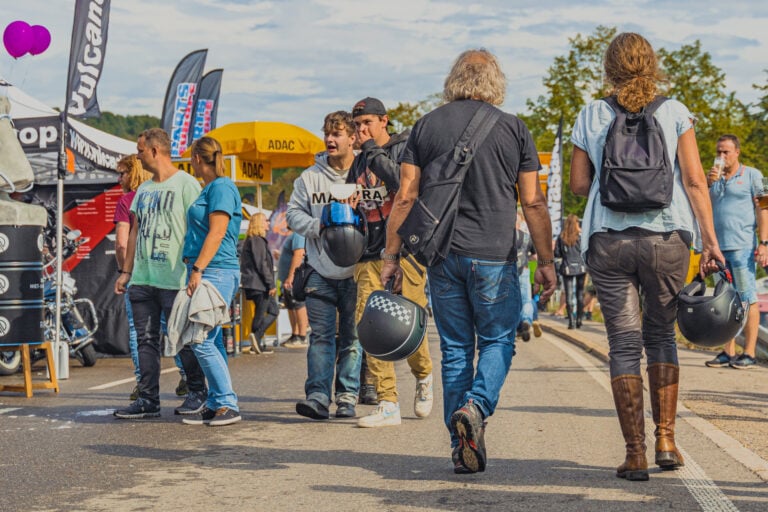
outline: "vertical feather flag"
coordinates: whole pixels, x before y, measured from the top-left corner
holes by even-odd
[[[179,63],[173,73],[166,92],[162,116],[162,127],[171,136],[171,157],[178,157],[185,151],[189,144],[190,126],[194,123],[195,99],[200,83],[207,55],[207,49],[192,52],[183,58]]]
[[[560,234],[562,227],[563,213],[562,190],[562,136],[563,118],[561,117],[559,123],[558,129],[552,153],[547,180],[547,202],[552,225],[552,233],[554,239]]]
[[[275,208],[272,212],[269,218],[269,230],[267,234],[267,239],[270,250],[274,253],[279,252],[288,236],[288,228],[286,216],[287,210],[287,202],[285,198],[285,191],[281,191],[278,197],[277,204]]]

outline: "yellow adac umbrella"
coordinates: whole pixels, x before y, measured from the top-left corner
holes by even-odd
[[[300,167],[308,167],[314,163],[314,155],[325,149],[324,143],[320,138],[308,131],[295,125],[279,122],[255,121],[249,122],[230,123],[210,131],[207,135],[214,138],[221,143],[224,155],[235,155],[240,159],[250,161],[269,161],[271,168]],[[191,157],[189,149],[181,156],[185,158]]]

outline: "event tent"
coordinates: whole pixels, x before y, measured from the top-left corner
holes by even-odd
[[[0,76],[0,96],[7,96],[11,103],[10,115],[22,146],[35,174],[36,185],[52,185],[56,183],[58,154],[60,142],[60,117],[58,112],[9,83]],[[93,183],[113,183],[117,182],[114,170],[116,162],[124,155],[135,153],[135,142],[117,137],[70,118],[69,121],[68,138],[75,151],[69,151],[70,171],[66,178],[66,182]]]

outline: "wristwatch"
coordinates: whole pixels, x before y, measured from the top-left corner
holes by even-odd
[[[192,265],[191,270],[192,268],[192,272],[195,272],[202,273],[203,270],[199,268],[195,265]]]
[[[768,240],[761,240],[760,243],[761,245],[768,246]]]
[[[380,256],[382,260],[389,261],[398,261],[401,255],[397,254],[387,254],[383,248],[380,253]]]

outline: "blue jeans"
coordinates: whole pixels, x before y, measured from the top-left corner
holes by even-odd
[[[306,397],[320,402],[326,407],[330,405],[335,372],[335,403],[357,404],[360,385],[360,373],[362,358],[362,349],[358,341],[355,318],[357,286],[352,277],[340,280],[323,278],[317,271],[308,278],[307,287],[317,289],[305,299],[311,331],[307,356],[308,373],[305,388]],[[337,335],[337,313],[338,315],[338,338]]]
[[[434,317],[440,337],[442,357],[442,372],[444,420],[450,432],[450,416],[471,398],[486,419],[494,412],[514,354],[516,329],[521,315],[521,299],[516,264],[511,262],[478,260],[450,253],[444,261],[428,269]],[[451,444],[454,448],[459,443],[455,433],[451,432]],[[476,371],[474,365],[476,349],[479,354]]]
[[[124,295],[125,307],[129,331],[129,347],[134,368],[134,372],[137,383],[140,381],[140,371],[138,349],[138,343],[137,334],[134,323],[133,316],[129,294],[125,293]]]
[[[235,411],[239,411],[236,394],[233,389],[231,378],[228,367],[226,351],[222,351],[223,345],[221,345],[222,329],[220,325],[212,329],[203,343],[190,343],[192,349],[208,381],[208,392],[206,406],[213,411],[225,407]],[[212,284],[220,293],[228,305],[231,303],[239,286],[240,276],[240,269],[225,269],[207,268],[203,271],[202,278]],[[191,263],[187,270],[191,272]]]
[[[535,318],[535,305],[532,299],[532,289],[530,279],[530,268],[526,265],[524,269],[519,274],[519,282],[522,306],[520,322],[526,321],[531,324]]]

